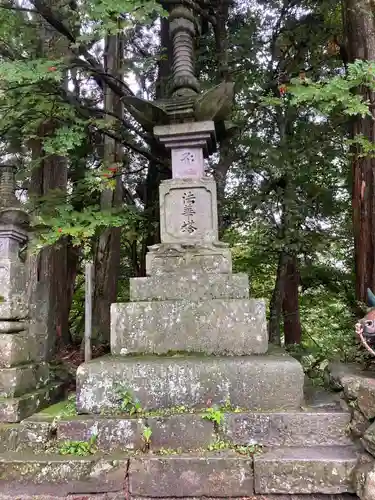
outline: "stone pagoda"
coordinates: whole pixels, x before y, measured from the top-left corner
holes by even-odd
[[[119,408],[118,387],[130,392],[145,411],[182,406],[192,409],[227,402],[248,410],[299,409],[303,399],[303,372],[299,362],[283,353],[267,354],[268,341],[264,300],[249,299],[248,277],[244,274],[232,274],[231,250],[218,239],[217,197],[215,180],[205,174],[204,159],[212,153],[227,127],[233,99],[233,85],[226,82],[202,94],[194,74],[193,41],[197,31],[194,16],[188,8],[173,3],[170,10],[170,31],[173,47],[171,97],[167,100],[150,102],[134,97],[125,98],[126,107],[144,127],[150,129],[172,155],[172,179],[162,182],[160,189],[160,244],[150,247],[146,260],[147,277],[130,279],[130,302],[111,304],[111,355],[82,364],[77,371],[77,408],[80,413],[98,413]]]
[[[30,311],[33,307],[29,300],[30,282],[25,250],[29,237],[29,216],[21,207],[15,195],[15,185],[14,166],[10,164],[0,164],[0,171],[0,422],[18,422],[51,403],[56,397],[61,397],[62,393],[60,384],[54,381],[48,365],[39,353],[37,337],[30,327]]]

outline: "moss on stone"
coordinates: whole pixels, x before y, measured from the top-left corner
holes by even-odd
[[[77,416],[76,406],[75,401],[75,393],[73,393],[68,396],[68,398],[55,404],[45,408],[40,412],[35,415],[39,416],[53,419],[57,417],[70,417]]]

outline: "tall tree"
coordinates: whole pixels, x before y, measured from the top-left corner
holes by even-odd
[[[375,290],[375,156],[363,154],[360,146],[354,146],[352,164],[352,199],[355,254],[356,294],[358,300],[366,302],[366,292],[368,287]],[[353,62],[358,59],[370,61],[375,61],[375,22],[373,1],[365,0],[343,0],[344,23],[346,42],[341,49],[347,52],[349,61]],[[365,100],[371,103],[372,116],[354,118],[351,123],[351,131],[353,138],[361,134],[373,144],[375,140],[375,93],[365,87],[361,91]]]
[[[93,311],[93,340],[100,343],[108,343],[110,338],[110,305],[117,299],[117,285],[119,272],[120,258],[121,228],[117,227],[106,228],[99,236],[95,247],[94,272],[95,277]],[[109,172],[113,172],[114,186],[102,191],[100,199],[100,206],[103,211],[110,211],[121,205],[123,199],[121,175],[120,174],[124,153],[122,144],[104,134],[103,155],[103,165]],[[113,35],[107,35],[105,42],[104,67],[106,72],[121,81],[123,77],[124,55],[123,35],[119,32]],[[123,116],[123,109],[121,101],[114,91],[106,84],[104,88],[104,110],[109,113],[108,116],[115,115],[121,120]]]

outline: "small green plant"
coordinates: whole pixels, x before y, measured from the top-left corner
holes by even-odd
[[[218,439],[218,440],[211,444],[207,447],[208,451],[218,451],[228,449],[230,449],[232,445],[229,442]]]
[[[58,450],[61,455],[71,455],[86,456],[90,455],[95,454],[98,450],[96,442],[97,442],[97,435],[92,435],[89,441],[67,441],[63,443]]]
[[[252,444],[254,445],[242,446],[235,446],[235,451],[240,454],[249,456],[253,456],[261,453],[262,451],[262,445],[256,444]]]
[[[145,426],[143,430],[142,437],[145,443],[145,444],[149,446],[150,442],[151,442],[152,430],[150,427],[146,426]]]
[[[166,455],[174,455],[183,453],[181,448],[176,449],[160,448],[156,453],[156,454],[165,456]]]
[[[203,416],[202,418],[208,420],[212,421],[218,427],[220,426],[224,418],[224,414],[222,410],[222,409],[217,406],[207,408],[206,412]]]
[[[130,391],[121,387],[119,387],[116,391],[119,398],[120,410],[125,413],[128,413],[131,417],[132,415],[141,414],[142,410],[139,400],[134,398]]]

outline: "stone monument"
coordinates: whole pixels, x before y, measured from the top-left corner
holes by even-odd
[[[283,353],[268,354],[265,301],[249,299],[248,277],[243,274],[232,274],[231,250],[218,239],[216,185],[213,179],[205,175],[204,158],[211,154],[227,128],[233,97],[233,85],[226,82],[202,94],[194,74],[193,57],[193,41],[196,31],[194,16],[189,8],[173,3],[170,12],[170,30],[173,46],[173,74],[170,99],[151,103],[135,97],[125,98],[125,105],[138,121],[151,130],[172,155],[172,179],[162,182],[160,189],[160,244],[150,247],[146,259],[147,277],[130,279],[130,303],[111,305],[111,355],[81,365],[77,372],[77,408],[80,413],[97,413],[119,407],[118,386],[130,392],[146,410],[184,406],[188,408],[202,408],[210,404],[222,404],[229,400],[232,405],[252,410],[259,409],[267,410],[287,408],[298,409],[303,401],[303,372],[299,362]]]
[[[50,404],[54,397],[60,394],[59,384],[50,384],[50,374],[48,365],[38,359],[35,340],[29,333],[28,268],[22,250],[28,242],[29,216],[20,206],[15,194],[14,166],[2,164],[0,168],[0,422],[17,422],[27,417],[42,407]]]

